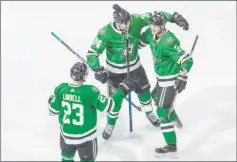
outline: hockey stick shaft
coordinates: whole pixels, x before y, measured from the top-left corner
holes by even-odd
[[[126,54],[127,70],[127,78],[131,77],[130,76],[130,65],[129,67],[130,63],[129,56],[128,47],[129,49],[128,45],[129,47],[128,42],[128,36],[127,36],[128,34],[126,30],[125,35],[126,50]],[[131,93],[132,92],[128,93],[128,97],[129,109],[129,129],[131,133],[133,131],[133,127],[132,114],[132,108],[131,97]]]
[[[113,10],[114,9],[119,12],[123,15],[126,31],[125,32],[125,40],[126,50],[126,54],[127,70],[127,78],[131,77],[130,76],[130,68],[129,64],[130,65],[129,61],[130,61],[129,59],[128,44],[129,46],[128,41],[128,34],[127,23],[125,19],[128,15],[127,14],[129,13],[125,11],[127,10],[125,10],[118,5],[116,4],[114,4],[113,6]],[[131,97],[131,93],[128,93],[129,110],[129,124],[130,132],[134,131],[133,130],[132,114],[132,110]]]
[[[61,39],[53,32],[51,32],[51,35],[55,38],[60,42],[69,50],[75,55],[84,63],[86,63],[85,59],[83,58],[77,53],[68,45]]]
[[[191,51],[189,55],[191,56],[194,50],[199,37],[200,36],[196,35],[193,45]]]
[[[128,47],[129,49],[128,34],[128,29],[126,29],[125,35],[126,49],[126,53],[127,69],[127,78],[130,78],[130,61]],[[131,96],[131,92],[129,93],[128,94],[129,110],[129,124],[130,132],[134,131],[133,130],[133,126],[132,115],[132,109]],[[127,28],[127,22],[125,22],[125,28]]]
[[[126,54],[127,70],[127,78],[131,77],[130,76],[130,68],[129,64],[130,66],[129,60],[130,62],[129,58],[128,45],[129,47],[128,40],[128,36],[127,21],[124,19],[128,16],[127,14],[129,13],[125,11],[127,10],[125,10],[118,5],[116,4],[114,4],[113,6],[113,10],[114,9],[118,12],[120,12],[123,16],[124,21],[126,30],[125,33],[125,40],[126,50]],[[131,97],[131,93],[128,93],[129,109],[129,124],[130,132],[134,131],[133,130],[132,114],[132,110]]]
[[[129,109],[129,124],[130,132],[134,131],[133,130],[133,126],[132,115],[132,108],[131,97],[131,93],[132,92],[128,93],[128,97]],[[128,34],[126,30],[125,38],[126,40],[125,39],[126,43],[126,53],[127,69],[127,78],[131,77],[130,76],[130,63],[129,56],[128,47],[129,49],[128,44],[128,39],[127,34]]]
[[[160,120],[168,120],[171,114],[174,109],[174,105],[176,97],[178,93],[178,89],[177,91],[176,89],[175,94],[173,101],[171,105],[171,109],[170,107],[169,112],[167,116],[166,116],[162,119]],[[191,56],[192,55],[194,50],[199,37],[197,34],[196,36],[192,46],[189,56]]]

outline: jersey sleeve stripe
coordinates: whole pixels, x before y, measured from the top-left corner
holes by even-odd
[[[51,112],[53,111],[49,110],[49,114],[52,116],[58,115],[60,113]]]
[[[60,112],[54,109],[49,105],[48,107],[50,112],[57,114]]]
[[[186,53],[182,55],[177,62],[179,64],[180,64],[182,60],[186,57],[188,57],[188,55],[190,54]]]
[[[145,47],[147,44],[140,39],[139,40],[139,45],[142,45],[140,46]]]
[[[180,64],[182,65],[183,63],[184,62],[191,58],[193,56],[188,56],[186,57],[182,60]]]
[[[87,55],[93,55],[98,56],[100,55],[96,52],[89,50],[87,53]]]

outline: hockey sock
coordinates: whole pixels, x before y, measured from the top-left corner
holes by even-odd
[[[119,93],[115,93],[111,96],[112,100],[111,99],[112,106],[111,110],[107,113],[107,123],[110,125],[115,125],[116,121],[118,117],[119,113],[120,112],[123,99],[121,96],[125,97],[123,92],[120,89]]]
[[[61,161],[64,162],[74,162],[74,159],[75,153],[71,153],[61,152]]]
[[[148,91],[141,93],[137,93],[137,95],[139,99],[140,103],[142,107],[142,111],[145,112],[151,112],[152,110],[151,99],[151,95],[150,90],[146,90]]]
[[[167,120],[161,120],[160,124],[161,130],[165,139],[166,143],[169,144],[175,144],[177,143],[175,130],[174,127],[173,122],[172,124],[172,119],[170,118]],[[157,115],[161,118],[165,117],[169,112],[169,108],[162,108],[158,107],[157,110]]]

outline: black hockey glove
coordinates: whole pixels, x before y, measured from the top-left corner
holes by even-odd
[[[178,76],[175,82],[175,89],[178,90],[178,93],[181,93],[186,87],[188,77],[186,76],[178,75]]]
[[[107,72],[106,72],[104,67],[100,67],[100,68],[93,69],[95,77],[95,79],[99,81],[103,84],[106,83],[106,82],[108,78]]]
[[[127,78],[123,80],[124,81],[120,83],[118,87],[122,90],[125,96],[129,93],[133,91],[136,87],[136,82],[130,77],[131,78]]]
[[[171,23],[176,23],[178,26],[183,27],[183,30],[188,30],[189,28],[189,24],[185,18],[177,12],[173,12],[175,13],[173,14],[171,19]]]

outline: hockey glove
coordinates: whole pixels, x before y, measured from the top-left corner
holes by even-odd
[[[136,87],[136,84],[134,80],[130,77],[131,78],[127,78],[123,80],[124,81],[120,83],[118,87],[122,90],[125,96],[129,93],[133,91]]]
[[[172,15],[171,21],[172,23],[176,23],[178,26],[183,27],[183,30],[188,30],[189,28],[189,24],[185,18],[177,12],[173,12],[175,13]]]
[[[100,67],[100,68],[93,69],[95,77],[95,79],[99,81],[103,84],[106,83],[106,82],[108,78],[107,72],[106,72],[104,67]]]
[[[178,93],[181,93],[186,87],[188,77],[186,76],[178,75],[178,76],[175,82],[175,90],[178,90]]]

